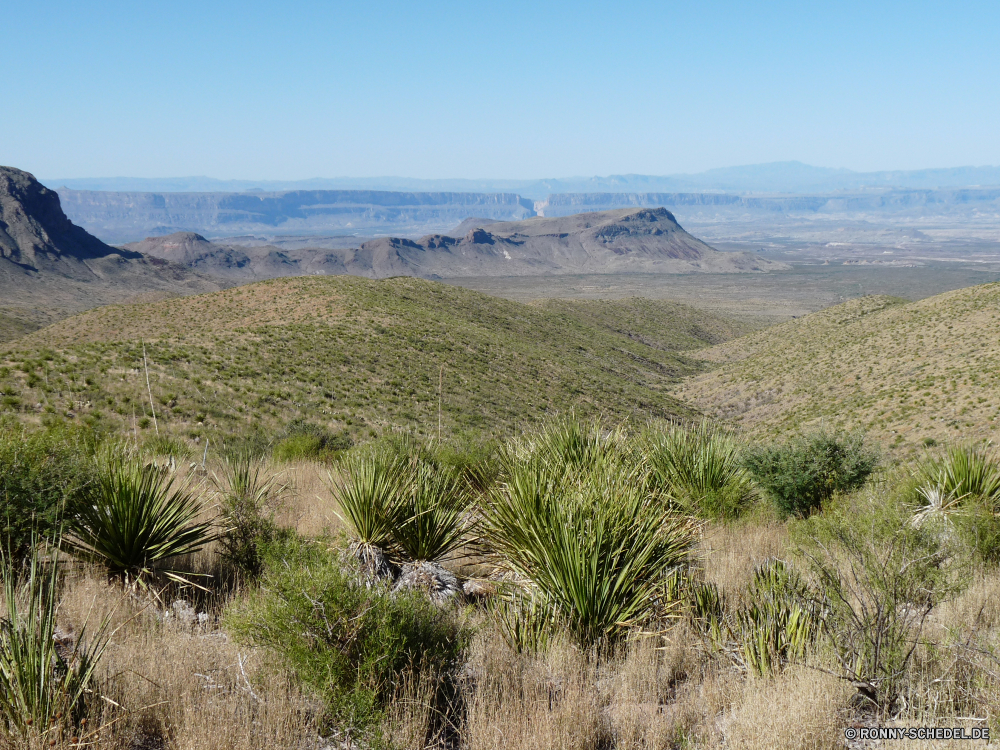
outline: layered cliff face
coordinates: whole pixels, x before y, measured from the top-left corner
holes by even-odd
[[[483,215],[494,221],[516,220],[534,215],[533,202],[510,193],[426,193],[356,190],[303,190],[269,193],[257,191],[242,193],[141,193],[64,190],[59,191],[67,211],[81,225],[109,242],[129,242],[151,235],[163,235],[177,231],[187,231],[215,237],[245,234],[374,234],[397,233],[413,235],[452,226],[470,215]]]
[[[262,279],[282,276],[343,273],[378,278],[401,275],[435,278],[583,273],[670,273],[766,271],[785,267],[751,254],[718,252],[682,229],[668,210],[660,209],[627,209],[557,218],[533,218],[516,222],[492,222],[487,218],[468,219],[448,234],[430,234],[417,240],[394,237],[380,238],[351,249],[279,249],[275,247],[247,247],[213,243],[194,233],[177,233],[132,244],[128,248],[171,261],[180,262],[200,272],[232,279]]]
[[[194,273],[183,265],[146,257],[134,250],[111,247],[71,222],[63,212],[58,195],[41,184],[29,173],[10,167],[0,167],[0,300],[6,305],[27,305],[73,311],[104,303],[119,301],[148,292],[178,294],[218,290],[218,283]]]

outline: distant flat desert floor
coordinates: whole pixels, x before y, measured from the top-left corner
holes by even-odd
[[[870,294],[885,294],[916,300],[959,288],[1000,281],[1000,268],[981,268],[974,264],[925,261],[926,265],[915,267],[798,264],[788,271],[754,274],[691,274],[567,275],[534,277],[453,278],[445,282],[493,295],[521,301],[551,298],[611,299],[635,296],[679,301],[709,311],[738,316],[763,327],[823,309],[850,299]]]

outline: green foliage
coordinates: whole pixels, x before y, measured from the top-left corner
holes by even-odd
[[[969,497],[979,500],[995,510],[1000,502],[1000,467],[995,459],[988,455],[982,448],[971,446],[949,448],[943,457],[926,461],[918,469],[916,475],[920,486],[937,488],[946,494],[959,498]]]
[[[641,442],[641,449],[649,464],[652,477],[661,491],[668,493],[691,512],[717,519],[733,519],[740,515],[757,497],[750,474],[742,463],[742,447],[734,435],[704,420],[691,428],[672,424],[665,429],[650,429],[645,433]]]
[[[819,591],[829,608],[827,633],[845,676],[858,688],[859,694],[881,710],[891,712],[905,686],[906,672],[925,622],[933,608],[964,585],[964,573],[946,536],[927,525],[917,526],[910,522],[910,507],[899,498],[871,489],[813,517],[792,528],[801,552],[810,563]]]
[[[429,669],[447,674],[455,668],[466,636],[451,614],[435,606],[421,592],[389,592],[385,584],[366,584],[353,559],[297,539],[272,546],[260,589],[231,604],[224,618],[226,629],[240,640],[273,648],[302,681],[317,691],[326,703],[329,723],[363,729],[377,724],[401,674],[408,669]]]
[[[274,518],[280,493],[283,489],[275,475],[269,473],[266,463],[251,452],[231,452],[224,455],[221,473],[213,475],[212,480],[220,496],[222,530],[219,540],[223,549],[223,556],[248,580],[254,580],[263,572],[262,549],[280,534]]]
[[[541,596],[515,588],[511,589],[487,600],[487,610],[493,624],[511,649],[520,654],[541,652],[547,647],[560,625],[560,617],[559,612],[552,603]]]
[[[530,594],[558,611],[576,639],[583,645],[619,638],[626,626],[646,620],[656,613],[657,595],[668,572],[685,561],[694,541],[692,524],[672,511],[649,486],[647,468],[622,449],[615,433],[608,437],[596,424],[572,427],[558,422],[525,445],[507,451],[502,481],[492,490],[484,508],[486,539],[519,577],[530,582]]]
[[[65,503],[72,501],[93,478],[94,473],[87,455],[89,448],[81,435],[71,435],[63,431],[30,432],[13,422],[0,420],[0,523],[3,529],[2,542],[8,554],[16,560],[27,556],[34,534],[51,537],[55,533],[59,516]]]
[[[77,725],[86,712],[86,702],[90,696],[95,670],[108,642],[107,620],[103,621],[91,638],[85,627],[76,635],[72,645],[61,649],[56,637],[57,589],[60,568],[58,545],[53,545],[49,559],[44,559],[36,549],[24,568],[0,550],[5,602],[5,617],[0,620],[0,729],[7,737],[24,741],[31,739],[52,740]]]
[[[153,466],[143,465],[132,452],[125,450],[109,453],[100,461],[96,479],[68,509],[66,547],[79,558],[96,562],[106,567],[110,575],[122,579],[129,584],[145,586],[150,577],[158,573],[174,581],[192,583],[177,571],[165,567],[172,558],[195,552],[214,539],[211,521],[197,521],[203,510],[200,500],[187,488],[173,489],[175,477]]]
[[[332,433],[316,425],[297,419],[286,428],[284,436],[279,439],[274,447],[273,454],[276,461],[291,461],[301,459],[324,460],[335,458],[339,453],[352,447],[353,442],[346,432]]]
[[[797,437],[782,444],[761,447],[747,452],[746,465],[753,476],[769,493],[780,513],[786,516],[806,516],[838,492],[848,491],[861,486],[878,464],[879,458],[876,451],[865,446],[861,433],[834,433],[821,430]]]
[[[457,472],[418,461],[406,463],[406,485],[398,506],[397,524],[392,528],[393,547],[412,561],[435,561],[443,559],[465,543],[471,531],[469,512],[473,497],[464,478]]]
[[[394,530],[402,519],[401,506],[406,488],[405,465],[398,455],[385,449],[376,448],[349,453],[338,464],[339,474],[329,476],[331,489],[342,513],[342,520],[349,524],[356,540],[362,544],[386,550],[392,546]]]
[[[744,597],[745,605],[732,611],[713,584],[696,585],[692,592],[692,611],[697,625],[712,647],[724,653],[744,671],[758,675],[773,675],[789,663],[801,661],[820,633],[824,614],[822,604],[808,588],[796,571],[781,560],[770,560],[756,569]]]
[[[170,456],[180,459],[187,458],[191,455],[191,451],[185,443],[174,437],[166,435],[154,435],[146,438],[142,443],[143,450],[146,454],[154,456]]]
[[[407,437],[397,437],[348,455],[340,462],[340,477],[330,476],[333,493],[357,541],[364,545],[374,546],[391,555],[415,561],[435,561],[444,558],[466,542],[472,530],[470,511],[474,496],[474,480],[481,480],[483,474],[470,465],[458,470],[442,462],[430,446]]]

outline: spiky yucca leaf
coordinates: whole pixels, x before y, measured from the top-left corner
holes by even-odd
[[[108,619],[102,621],[91,639],[85,627],[78,633],[71,651],[61,653],[56,640],[57,586],[60,568],[57,542],[52,548],[49,559],[44,559],[35,545],[25,571],[17,569],[7,554],[0,550],[6,613],[0,624],[0,722],[5,734],[25,741],[32,737],[43,740],[82,718],[96,667],[108,642]]]
[[[156,573],[178,582],[195,585],[190,577],[166,566],[171,559],[196,552],[215,539],[212,520],[198,521],[203,509],[199,498],[185,487],[174,489],[174,477],[153,466],[143,465],[140,461],[125,455],[112,455],[103,461],[95,481],[70,509],[67,527],[66,547],[76,556],[103,565],[113,577],[121,578],[131,585],[145,586]]]
[[[668,492],[690,510],[714,517],[735,517],[755,499],[756,493],[750,474],[744,467],[741,458],[742,446],[732,433],[704,421],[688,428],[673,424],[664,430],[652,429],[647,431],[641,441],[641,450],[649,463],[653,479],[661,490]]]
[[[435,467],[422,462],[409,467],[407,484],[398,504],[398,520],[391,532],[394,546],[411,561],[437,561],[445,558],[466,542],[472,527],[469,511],[473,498],[468,485],[461,475],[442,467]]]
[[[644,468],[607,459],[594,461],[591,466],[576,470],[530,461],[507,465],[505,481],[492,492],[484,510],[487,538],[515,572],[557,608],[580,643],[588,645],[600,640],[617,638],[627,626],[649,617],[654,611],[666,572],[684,561],[694,543],[694,525],[671,510],[659,498],[649,493]]]
[[[393,453],[385,450],[351,452],[339,462],[339,476],[329,475],[330,487],[342,512],[341,519],[349,524],[357,542],[387,551],[393,546],[393,531],[403,519],[401,506],[410,480],[406,463]]]
[[[944,495],[956,498],[969,497],[983,501],[995,510],[1000,501],[1000,464],[983,449],[973,446],[951,447],[942,458],[925,462],[917,471],[917,477],[922,487],[936,489]]]

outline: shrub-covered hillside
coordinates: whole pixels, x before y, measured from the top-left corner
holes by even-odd
[[[793,431],[811,423],[867,430],[873,436],[901,447],[997,436],[1000,412],[1000,283],[954,291],[912,303],[890,297],[868,297],[852,301],[707,350],[698,355],[722,365],[683,384],[673,394],[696,408],[754,430]]]
[[[31,422],[85,421],[111,429],[154,429],[145,369],[160,431],[193,436],[211,429],[234,433],[255,425],[270,431],[298,419],[365,436],[393,424],[437,430],[439,383],[444,432],[496,432],[554,411],[600,412],[608,415],[667,416],[689,413],[666,390],[672,383],[705,367],[681,352],[728,339],[743,332],[737,323],[668,302],[625,301],[526,305],[411,277],[375,281],[350,277],[316,277],[274,280],[210,294],[138,305],[102,307],[60,322],[8,345],[0,354],[0,408]]]

